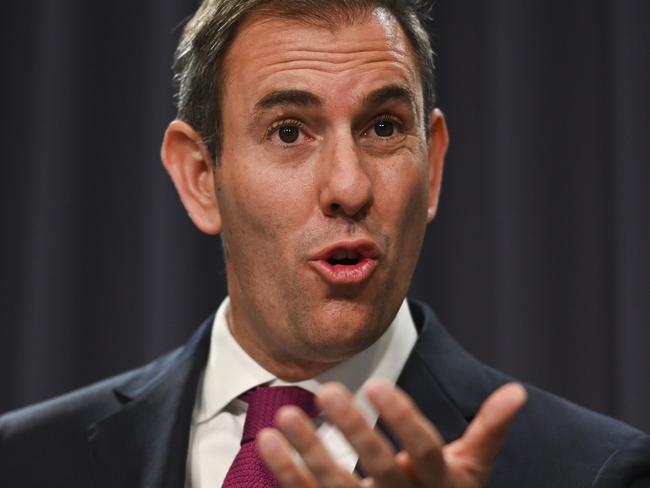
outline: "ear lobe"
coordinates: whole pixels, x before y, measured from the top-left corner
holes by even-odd
[[[449,143],[449,138],[448,131],[444,115],[437,107],[431,114],[430,136],[428,150],[429,176],[429,193],[427,213],[427,222],[431,222],[435,217],[437,210],[441,188],[444,164],[445,157]]]
[[[214,169],[210,156],[198,133],[187,123],[176,119],[167,127],[161,148],[161,157],[163,164],[171,178],[185,208],[194,224],[203,232],[207,234],[218,234],[222,228],[221,217],[215,192]]]

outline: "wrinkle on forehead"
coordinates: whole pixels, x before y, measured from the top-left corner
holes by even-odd
[[[271,71],[278,74],[284,70],[290,71],[297,70],[312,70],[329,74],[343,74],[347,71],[363,66],[366,70],[371,70],[377,67],[393,67],[398,70],[404,66],[399,61],[386,59],[386,57],[369,53],[364,53],[368,55],[362,59],[356,59],[341,61],[333,59],[324,60],[320,60],[308,55],[300,60],[297,54],[293,60],[279,60],[268,64],[262,67],[258,71],[260,75],[264,75],[266,71]]]
[[[368,65],[384,63],[409,72],[415,76],[416,69],[411,51],[398,23],[393,20],[384,25],[384,21],[378,18],[375,24],[379,29],[369,32],[362,38],[341,39],[338,35],[344,27],[340,27],[338,33],[329,32],[329,29],[307,25],[286,19],[272,19],[268,18],[242,29],[233,45],[238,44],[239,61],[249,65],[256,65],[255,71],[261,74],[266,70],[314,69],[332,73],[341,72],[360,65]],[[273,37],[272,42],[260,43],[265,37]],[[319,33],[310,38],[310,31]],[[331,43],[323,39],[331,36]],[[277,32],[282,32],[282,36],[278,39]],[[227,62],[225,66],[231,66],[231,62]],[[229,57],[233,54],[230,50]]]
[[[239,28],[234,41],[225,57],[230,57],[234,45],[239,43],[244,52],[261,48],[259,41],[278,32],[282,33],[281,37],[274,36],[273,42],[261,47],[270,55],[282,53],[297,59],[313,54],[321,59],[330,60],[335,63],[347,55],[360,55],[373,50],[384,49],[397,57],[404,57],[406,63],[415,61],[410,44],[399,23],[389,11],[382,7],[378,7],[373,10],[348,21],[326,24],[308,19],[290,18],[256,13],[247,18]],[[373,23],[375,27],[372,32],[366,32],[364,37],[346,41],[339,38],[342,30]],[[325,37],[326,33],[330,33],[331,41],[319,44],[309,43],[309,32],[320,32],[319,37]],[[332,45],[337,47],[332,52]]]
[[[411,52],[409,46],[404,42],[405,36],[401,35],[401,29],[398,24],[393,31],[389,31],[366,33],[363,39],[346,40],[340,38],[341,32],[354,26],[343,27],[334,32],[324,28],[307,26],[288,21],[280,21],[275,29],[271,25],[257,24],[252,25],[240,33],[237,40],[243,50],[247,51],[253,48],[263,47],[265,51],[276,53],[280,52],[286,54],[312,53],[316,55],[337,56],[346,56],[352,54],[361,54],[368,51],[381,51],[385,53],[392,52],[401,56],[408,56]],[[321,38],[327,36],[331,38],[331,43],[324,43],[317,45],[312,44],[307,47],[310,41],[306,36],[311,32],[319,32]],[[264,35],[268,35],[270,30],[282,32],[282,37],[274,40],[274,44],[259,45],[260,40]],[[297,50],[295,46],[301,46]]]
[[[422,99],[418,74],[411,47],[398,22],[386,10],[377,8],[361,22],[351,25],[340,24],[337,31],[290,19],[264,17],[252,23],[250,18],[246,25],[241,28],[229,51],[225,67],[225,85],[229,86],[226,90],[236,88],[241,95],[243,89],[249,92],[247,98],[257,100],[263,92],[276,89],[322,90],[319,96],[327,97],[326,92],[337,99],[345,92],[354,98],[363,98],[363,91],[371,90],[382,82],[409,86],[417,98],[416,111],[420,117]],[[240,83],[234,78],[246,79],[250,83]],[[347,91],[356,85],[359,90]]]

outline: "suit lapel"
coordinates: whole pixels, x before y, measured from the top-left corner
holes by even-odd
[[[432,364],[433,356],[448,348],[447,337],[433,313],[427,306],[416,301],[409,301],[409,307],[418,332],[418,339],[397,381],[397,385],[412,398],[420,410],[438,430],[447,442],[453,441],[462,435],[468,424],[464,415],[449,397],[438,380],[437,373],[431,369],[437,365]],[[396,451],[401,450],[401,444],[379,417],[377,425]],[[354,470],[362,477],[366,477],[362,466],[358,462]],[[445,374],[447,369],[446,360],[439,365]]]
[[[449,347],[447,343],[447,336],[431,310],[427,307],[417,302],[410,302],[411,313],[418,330],[418,339],[396,384],[401,388],[413,399],[420,410],[439,431],[445,440],[449,442],[461,436],[467,426],[467,421],[463,413],[449,396],[439,378],[446,376],[448,365],[443,361],[437,361],[440,357],[433,357]]]
[[[433,312],[428,306],[416,301],[409,301],[410,309],[418,331],[418,339],[396,384],[410,395],[423,413],[439,431],[447,443],[451,442],[462,435],[483,401],[500,383],[481,363],[463,349],[445,330]]]
[[[428,369],[425,361],[417,355],[412,355],[407,363],[397,384],[413,399],[420,410],[438,430],[447,443],[460,437],[466,429],[468,422],[456,406],[452,403]]]
[[[510,379],[481,363],[458,344],[444,329],[431,309],[423,304],[413,301],[410,308],[419,333],[419,338],[398,383],[403,388],[413,397],[417,405],[441,433],[446,442],[451,442],[461,436],[478,411],[484,400],[496,389]],[[505,480],[517,479],[517,473],[512,468],[511,459],[518,457],[516,453],[507,441],[497,459],[488,486],[521,486]]]
[[[199,377],[207,359],[212,318],[209,318],[185,346],[147,367],[114,392],[123,402],[122,408],[88,427],[88,437],[95,466],[98,485],[105,487],[138,488],[183,486],[191,419]]]
[[[412,353],[410,360],[419,359],[423,365],[423,371],[427,372],[438,386],[440,391],[458,413],[468,421],[472,419],[487,396],[504,381],[501,375],[497,375],[465,350],[451,337],[429,307],[417,301],[410,301],[410,308],[419,333],[419,338]],[[428,393],[421,388],[416,390],[417,395]]]

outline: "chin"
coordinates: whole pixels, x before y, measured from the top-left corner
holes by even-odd
[[[364,350],[374,343],[390,325],[392,319],[381,320],[376,316],[377,309],[370,307],[366,307],[356,304],[349,304],[343,307],[339,304],[335,309],[316,317],[312,321],[306,322],[311,324],[302,331],[311,350],[316,354],[332,360],[342,360]]]

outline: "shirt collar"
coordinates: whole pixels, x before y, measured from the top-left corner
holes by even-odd
[[[329,381],[337,381],[345,385],[353,394],[356,402],[369,423],[373,426],[378,416],[370,406],[362,392],[362,386],[370,377],[381,377],[394,384],[398,377],[417,339],[417,332],[406,301],[404,300],[394,320],[381,337],[367,349],[311,379],[295,383],[288,383],[280,380],[253,360],[241,347],[233,337],[228,326],[227,315],[230,299],[226,297],[216,313],[211,334],[211,341],[208,361],[199,386],[193,419],[193,423],[198,424],[210,420],[244,392],[260,384],[269,383],[273,386],[295,384],[316,394],[321,385]]]

